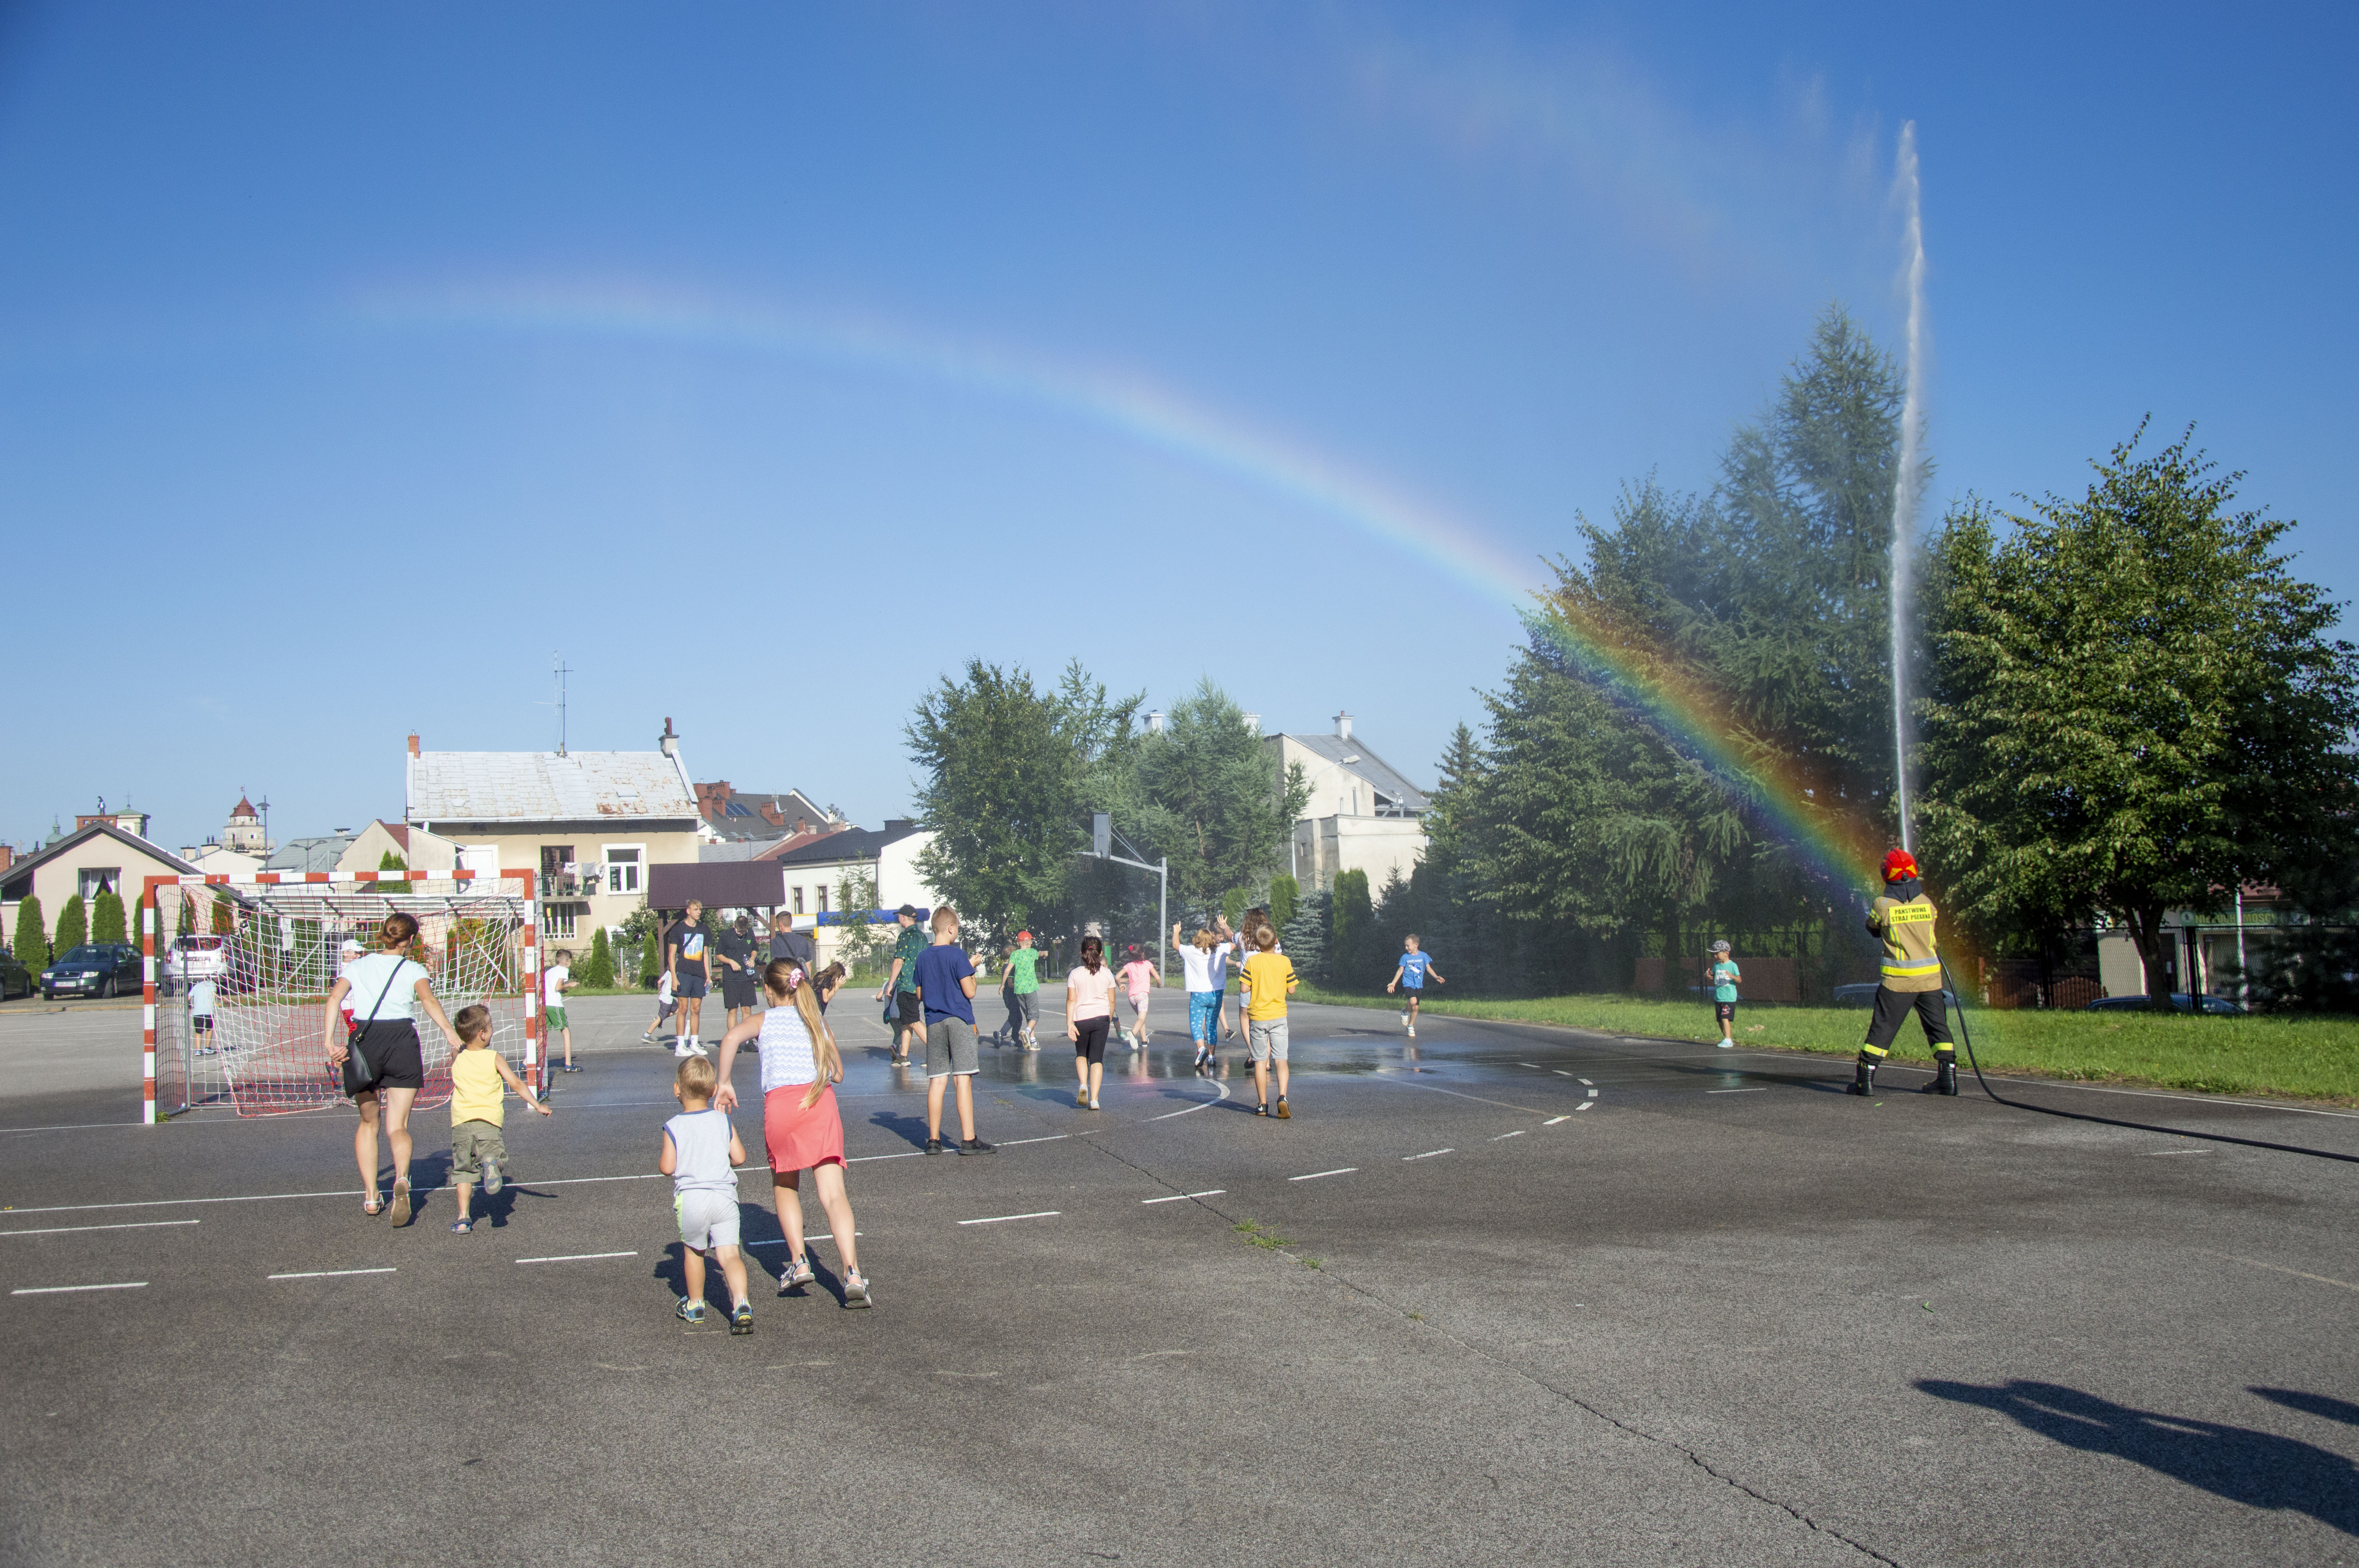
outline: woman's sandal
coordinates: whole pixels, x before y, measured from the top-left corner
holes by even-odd
[[[363,1210],[364,1216],[374,1217],[383,1213],[386,1206],[386,1199],[380,1195],[371,1195],[364,1200]]]
[[[397,1227],[406,1226],[411,1218],[411,1207],[409,1184],[406,1178],[396,1182],[390,1208],[390,1223]]]

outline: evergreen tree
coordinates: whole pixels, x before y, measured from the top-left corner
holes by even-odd
[[[1327,979],[1328,921],[1332,895],[1320,891],[1299,899],[1290,919],[1279,927],[1280,942],[1290,963],[1300,977],[1316,982]]]
[[[1273,927],[1282,934],[1293,919],[1300,899],[1299,882],[1290,874],[1279,873],[1270,878],[1267,906]]]
[[[56,951],[61,955],[88,941],[85,902],[79,892],[70,897],[61,910],[55,935]]]
[[[408,870],[406,859],[389,849],[382,852],[378,867],[379,871],[404,871]],[[391,893],[407,893],[412,891],[412,885],[406,881],[388,881],[380,880],[373,885],[377,892]]]
[[[13,955],[29,969],[37,973],[49,962],[50,950],[44,922],[44,914],[38,897],[28,892],[18,903],[12,946]]]
[[[1355,989],[1365,989],[1375,940],[1374,914],[1365,871],[1351,870],[1340,871],[1334,878],[1330,910],[1330,936],[1325,955],[1330,977],[1337,986]]]
[[[615,978],[614,958],[607,930],[602,925],[595,929],[588,955],[574,978],[584,988],[603,989],[614,988]]]
[[[1257,902],[1254,894],[1282,861],[1288,833],[1308,798],[1308,786],[1299,775],[1281,778],[1274,753],[1265,746],[1240,707],[1208,678],[1173,707],[1161,731],[1146,735],[1136,752],[1137,806],[1134,837],[1149,857],[1168,856],[1174,894],[1186,903],[1208,903],[1232,890],[1245,890],[1245,908]]]
[[[91,912],[91,940],[95,943],[121,945],[127,941],[124,900],[112,890],[99,892],[92,903]]]
[[[178,911],[174,933],[175,941],[192,935],[195,924],[192,896],[184,890],[179,894]]]

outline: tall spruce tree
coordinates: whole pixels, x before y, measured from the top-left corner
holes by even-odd
[[[58,954],[64,954],[88,941],[86,906],[82,896],[78,892],[70,896],[60,912],[55,935],[55,946]]]
[[[11,949],[15,957],[29,969],[37,973],[49,962],[50,951],[42,908],[38,897],[28,892],[18,903]]]

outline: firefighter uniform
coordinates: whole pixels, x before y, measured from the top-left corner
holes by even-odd
[[[1936,1055],[1936,1077],[1922,1092],[1957,1095],[1955,1047],[1947,1023],[1943,980],[1936,937],[1938,910],[1918,883],[1916,862],[1905,850],[1893,850],[1885,862],[1886,893],[1873,903],[1864,925],[1882,943],[1881,977],[1866,1039],[1859,1054],[1850,1094],[1865,1097],[1874,1094],[1874,1076],[1909,1012],[1914,1011]]]

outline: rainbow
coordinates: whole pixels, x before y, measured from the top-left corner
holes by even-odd
[[[798,312],[731,298],[634,284],[531,284],[378,291],[353,300],[346,320],[386,331],[484,331],[612,339],[775,355],[894,375],[1032,405],[1116,433],[1246,483],[1383,540],[1477,596],[1511,608],[1532,632],[1690,759],[1745,797],[1757,815],[1797,855],[1841,885],[1857,886],[1872,849],[1845,836],[1837,814],[1816,805],[1803,782],[1750,762],[1733,739],[1736,731],[1710,695],[1680,674],[1599,628],[1567,616],[1528,563],[1509,558],[1483,532],[1436,505],[1349,468],[1322,453],[1196,402],[1136,374],[1067,362],[975,340],[928,334],[880,318],[847,312]]]

